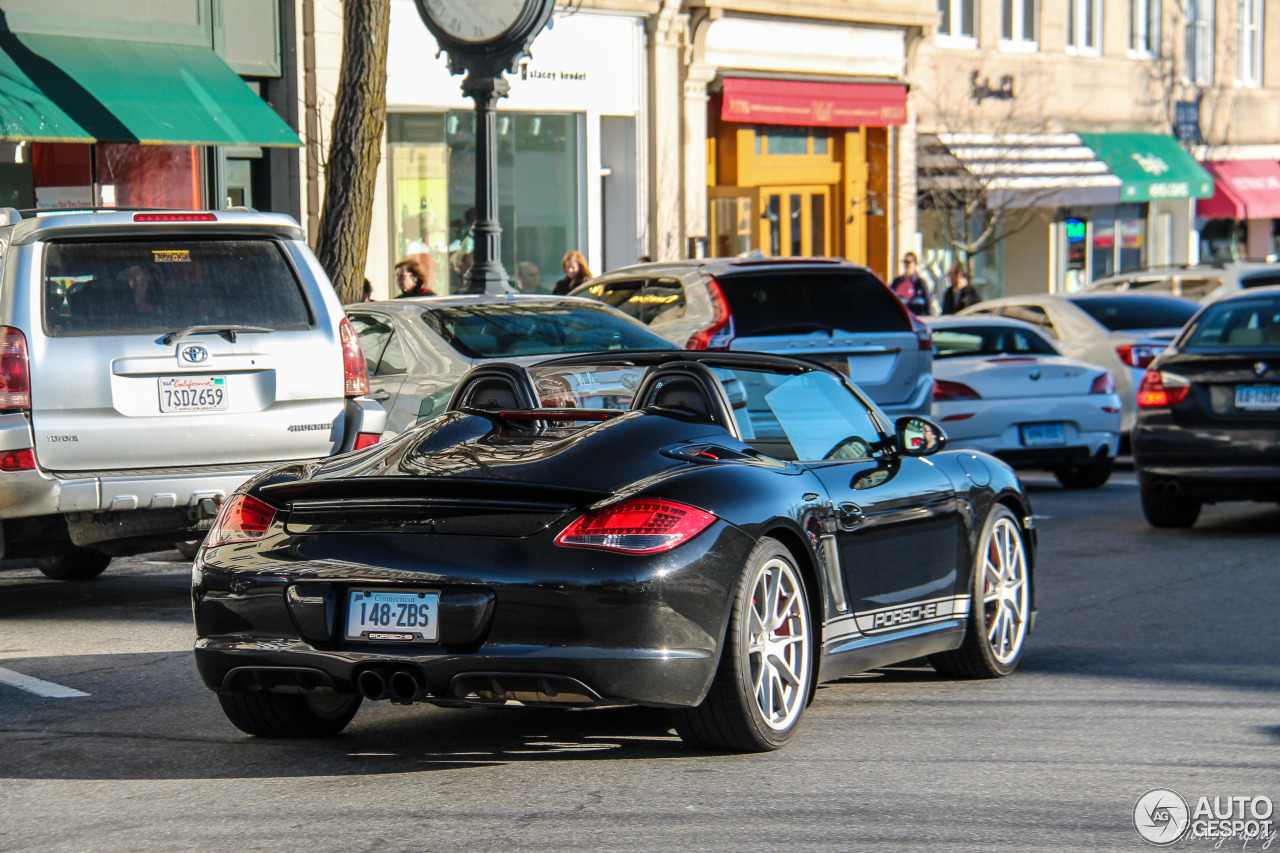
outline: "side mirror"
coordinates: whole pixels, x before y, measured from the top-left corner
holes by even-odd
[[[902,416],[895,421],[895,446],[900,455],[920,457],[931,455],[944,449],[947,443],[947,438],[942,428],[930,420],[921,416]]]

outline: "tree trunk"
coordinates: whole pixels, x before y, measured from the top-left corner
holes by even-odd
[[[342,303],[360,300],[364,278],[375,185],[385,121],[386,79],[390,0],[344,0],[343,51],[325,180],[325,195],[315,250]]]

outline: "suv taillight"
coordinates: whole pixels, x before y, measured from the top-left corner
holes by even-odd
[[[1137,393],[1137,404],[1139,408],[1164,408],[1180,404],[1186,397],[1190,388],[1190,380],[1176,374],[1150,369],[1145,373]]]
[[[1121,361],[1126,365],[1133,368],[1147,368],[1166,347],[1140,344],[1116,346],[1116,351]]]
[[[916,336],[918,340],[918,350],[932,352],[933,348],[931,332],[928,326],[918,319],[912,314],[911,319]]]
[[[246,495],[234,495],[222,507],[206,540],[208,547],[258,540],[264,536],[273,522],[276,512],[275,508],[254,497]]]
[[[349,397],[360,396],[369,392],[369,381],[367,365],[355,330],[349,319],[345,317],[339,323],[340,340],[342,345],[345,388],[345,395]]]
[[[0,411],[28,410],[31,406],[29,361],[27,346],[23,333],[19,329],[8,327],[0,327]]]
[[[684,348],[690,350],[726,349],[733,337],[732,318],[727,302],[717,282],[713,279],[707,282],[707,291],[712,304],[714,316],[711,324],[692,335]]]

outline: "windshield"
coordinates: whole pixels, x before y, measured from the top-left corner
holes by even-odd
[[[423,317],[428,326],[461,354],[469,358],[490,358],[582,352],[679,349],[675,345],[609,308],[594,302],[500,302],[450,307],[434,307],[424,312]]]
[[[45,247],[44,312],[46,330],[52,335],[111,334],[175,331],[192,326],[223,326],[248,325],[278,329],[303,329],[311,327],[311,316],[299,283],[279,244],[268,240],[150,240],[142,241],[84,242],[52,242]]]
[[[1057,355],[1056,349],[1040,335],[1032,330],[999,325],[950,326],[932,328],[934,357],[938,359],[969,356],[993,356],[1013,354],[1026,355]]]
[[[873,455],[885,440],[867,406],[834,375],[820,370],[770,370],[754,366],[726,366],[709,363],[710,371],[720,380],[741,440],[764,455],[783,461],[857,459]],[[542,407],[559,408],[629,409],[648,367],[644,365],[551,365],[529,367]]]
[[[1236,300],[1212,305],[1206,309],[1189,331],[1183,347],[1194,349],[1232,348],[1259,346],[1275,347],[1280,346],[1280,298],[1271,297],[1243,300]]]
[[[870,273],[853,271],[821,272],[808,270],[799,272],[723,276],[716,281],[729,305],[735,334],[739,337],[820,332],[912,332],[911,322],[898,298]]]
[[[1110,331],[1122,331],[1161,328],[1180,328],[1195,314],[1199,307],[1197,303],[1184,299],[1154,295],[1137,295],[1131,296],[1114,295],[1110,296],[1076,296],[1071,301],[1087,313],[1096,321]]]

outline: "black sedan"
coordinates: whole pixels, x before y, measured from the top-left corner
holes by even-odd
[[[1194,316],[1173,343],[1147,370],[1137,395],[1138,418],[1131,442],[1144,515],[1151,525],[1164,528],[1193,526],[1205,502],[1239,500],[1280,501],[1280,286],[1249,290],[1207,306]]]
[[[450,706],[635,704],[671,709],[681,738],[697,747],[751,751],[777,748],[789,739],[818,682],[924,656],[949,677],[990,678],[1013,671],[1033,624],[1034,533],[1029,501],[1008,466],[977,451],[945,452],[943,431],[923,417],[903,416],[893,427],[842,375],[813,363],[753,353],[677,352],[579,354],[530,366],[496,363],[473,368],[459,384],[446,412],[387,442],[327,461],[281,467],[251,480],[225,504],[193,567],[197,667],[233,724],[249,734],[280,737],[333,735],[348,724],[363,699]]]

